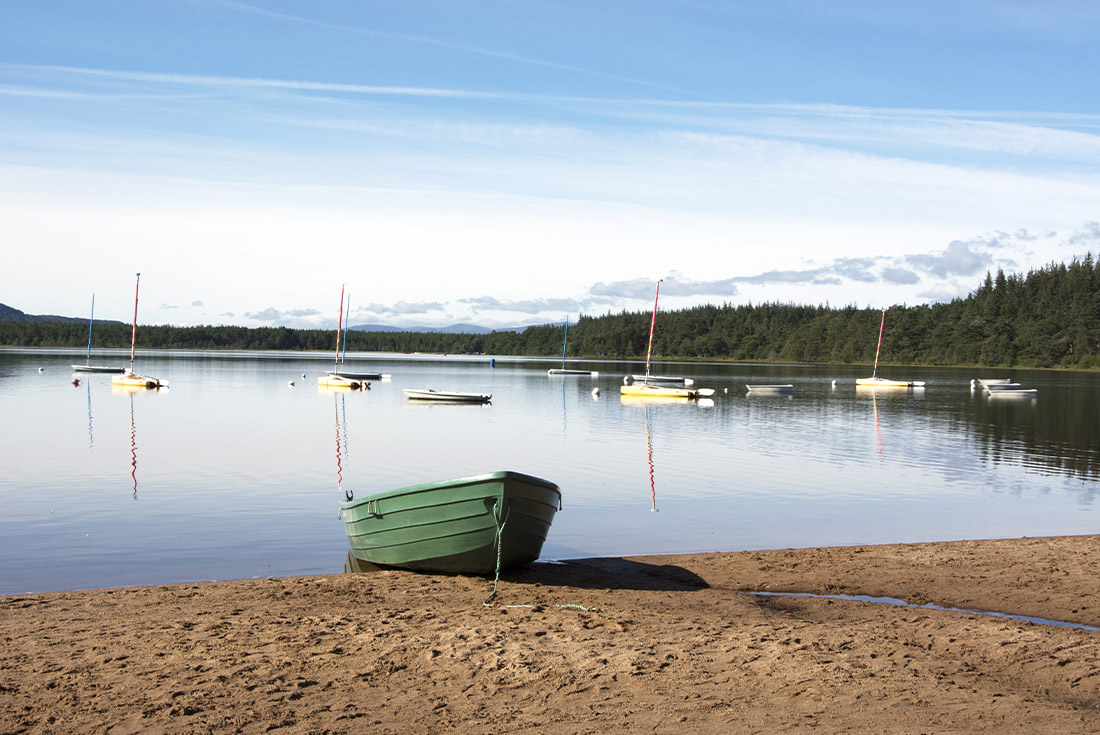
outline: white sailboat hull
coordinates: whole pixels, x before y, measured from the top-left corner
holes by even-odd
[[[408,398],[418,400],[425,400],[451,402],[469,402],[484,403],[489,402],[492,396],[491,394],[449,391],[444,391],[433,389],[403,389],[403,394]]]
[[[77,365],[75,364],[71,366],[73,372],[104,373],[113,373],[120,374],[125,372],[125,368],[119,367],[84,365]]]
[[[871,377],[867,378],[860,378],[856,380],[856,386],[873,387],[893,387],[916,388],[925,386],[925,381],[919,381],[893,380],[877,377]]]

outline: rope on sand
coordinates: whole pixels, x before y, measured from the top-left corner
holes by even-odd
[[[493,589],[492,593],[483,601],[483,606],[490,606],[496,597],[498,592],[501,569],[502,545],[502,535],[506,519],[501,519],[498,517],[496,540],[497,554],[495,575]],[[494,515],[499,514],[499,505],[494,506]]]

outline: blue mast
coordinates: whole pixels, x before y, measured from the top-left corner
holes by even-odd
[[[565,335],[563,343],[562,368],[565,369],[566,352],[569,320],[568,322],[568,314],[565,320]]]
[[[94,319],[94,291],[92,297],[91,313],[89,321],[88,338],[86,360],[90,365],[90,351],[92,331],[92,327]]]

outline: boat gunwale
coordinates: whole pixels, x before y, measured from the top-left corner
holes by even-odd
[[[341,501],[339,506],[343,509],[352,508],[365,502],[403,495],[410,495],[453,487],[487,484],[491,482],[507,483],[511,481],[518,480],[556,492],[560,503],[561,491],[557,484],[541,478],[510,470],[503,470],[494,472],[435,481],[374,492],[366,495],[358,496],[350,500]],[[502,491],[498,490],[490,494],[498,494]],[[472,500],[465,498],[458,502]]]

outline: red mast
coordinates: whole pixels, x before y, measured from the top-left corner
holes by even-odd
[[[138,298],[140,282],[140,273],[136,273],[135,298],[135,302],[132,329],[131,351],[130,372],[133,373],[134,361],[134,352],[136,337],[136,324],[138,309]]]

